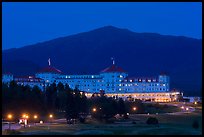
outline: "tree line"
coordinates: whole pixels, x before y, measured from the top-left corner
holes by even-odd
[[[131,101],[123,101],[121,98],[117,99],[111,97],[107,97],[103,94],[93,94],[91,98],[86,98],[85,92],[81,91],[76,87],[75,89],[71,89],[68,85],[64,85],[61,83],[57,84],[53,83],[46,87],[45,91],[41,91],[41,89],[37,86],[31,87],[27,85],[20,85],[15,82],[16,81],[12,81],[8,84],[2,83],[2,110],[4,118],[8,113],[13,113],[17,119],[24,113],[37,114],[41,116],[42,118],[46,117],[50,113],[54,114],[56,118],[66,118],[68,121],[72,119],[78,119],[84,121],[87,115],[91,115],[94,118],[98,120],[107,120],[113,117],[117,114],[121,116],[127,117],[127,113],[140,113],[144,112],[144,108],[142,102],[139,100]],[[137,111],[133,110],[133,106],[137,108]]]

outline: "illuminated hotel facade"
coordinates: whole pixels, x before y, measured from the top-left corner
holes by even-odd
[[[49,62],[49,66],[41,70],[34,75],[36,76],[19,77],[15,77],[11,74],[3,74],[2,81],[7,84],[9,81],[14,80],[19,84],[24,85],[28,85],[32,87],[36,85],[43,91],[47,85],[54,83],[58,84],[62,83],[63,85],[68,84],[70,88],[74,89],[77,88],[81,91],[86,92],[86,97],[91,97],[93,93],[98,93],[101,91],[105,91],[105,95],[109,97],[118,98],[122,98],[125,100],[129,100],[140,99],[145,101],[162,102],[167,102],[176,101],[181,92],[174,91],[170,91],[170,79],[168,75],[162,74],[157,77],[146,78],[142,77],[129,77],[127,72],[121,68],[115,65],[114,59],[111,66],[103,70],[97,75],[65,75],[59,70],[55,68],[50,65],[50,59]]]

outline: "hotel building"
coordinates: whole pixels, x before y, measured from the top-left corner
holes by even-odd
[[[19,84],[32,86],[37,85],[43,91],[47,85],[54,83],[58,84],[60,81],[63,85],[68,84],[71,89],[77,88],[81,91],[86,92],[87,97],[91,97],[93,93],[98,93],[101,91],[105,91],[105,95],[110,97],[118,98],[122,98],[125,100],[129,100],[140,99],[145,101],[166,102],[176,101],[181,92],[175,91],[170,91],[170,79],[168,75],[162,74],[157,77],[153,77],[149,78],[145,77],[129,77],[127,72],[121,68],[115,65],[114,59],[111,66],[104,69],[97,75],[68,75],[64,74],[59,70],[51,66],[49,61],[49,66],[41,70],[34,75],[36,76],[20,77],[15,77],[11,74],[3,74],[2,81],[5,83],[11,82],[9,81],[14,80]]]

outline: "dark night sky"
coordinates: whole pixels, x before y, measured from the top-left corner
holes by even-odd
[[[85,2],[87,3],[77,2],[58,3],[54,2],[47,3],[40,2],[40,3],[8,2],[3,2],[2,24],[3,31],[2,36],[3,43],[2,47],[3,49],[16,48],[60,37],[87,31],[108,25],[115,26],[121,28],[126,28],[136,32],[149,32],[158,33],[166,35],[179,35],[201,39],[202,35],[202,3],[194,2],[177,2],[173,3],[163,2],[165,3],[157,2],[137,2],[133,3],[129,2],[127,3],[123,2],[101,3]]]

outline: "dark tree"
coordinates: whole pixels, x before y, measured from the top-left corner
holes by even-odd
[[[57,94],[56,103],[56,107],[61,113],[61,111],[65,111],[66,103],[66,94],[64,85],[60,82],[57,86]]]
[[[65,85],[65,91],[67,95],[66,98],[67,96],[66,101],[66,112],[65,116],[68,122],[70,119],[76,118],[74,117],[75,111],[75,105],[73,93],[73,90],[70,89],[68,85]]]
[[[52,114],[55,110],[56,103],[54,102],[56,102],[57,94],[57,88],[55,83],[51,84],[51,85],[46,87],[46,103],[47,109],[49,112],[50,114],[52,111]]]
[[[146,122],[146,124],[148,124],[151,125],[149,124],[155,125],[159,123],[157,118],[155,117],[149,117]]]
[[[125,104],[122,98],[120,98],[118,102],[118,114],[120,114],[120,116],[125,115],[127,112]]]
[[[117,104],[113,98],[107,98],[106,96],[102,96],[100,97],[96,97],[91,99],[92,101],[91,111],[92,117],[97,119],[101,121],[103,120],[108,121],[109,119],[114,117],[117,113]],[[92,109],[96,109],[96,111],[94,110]]]

